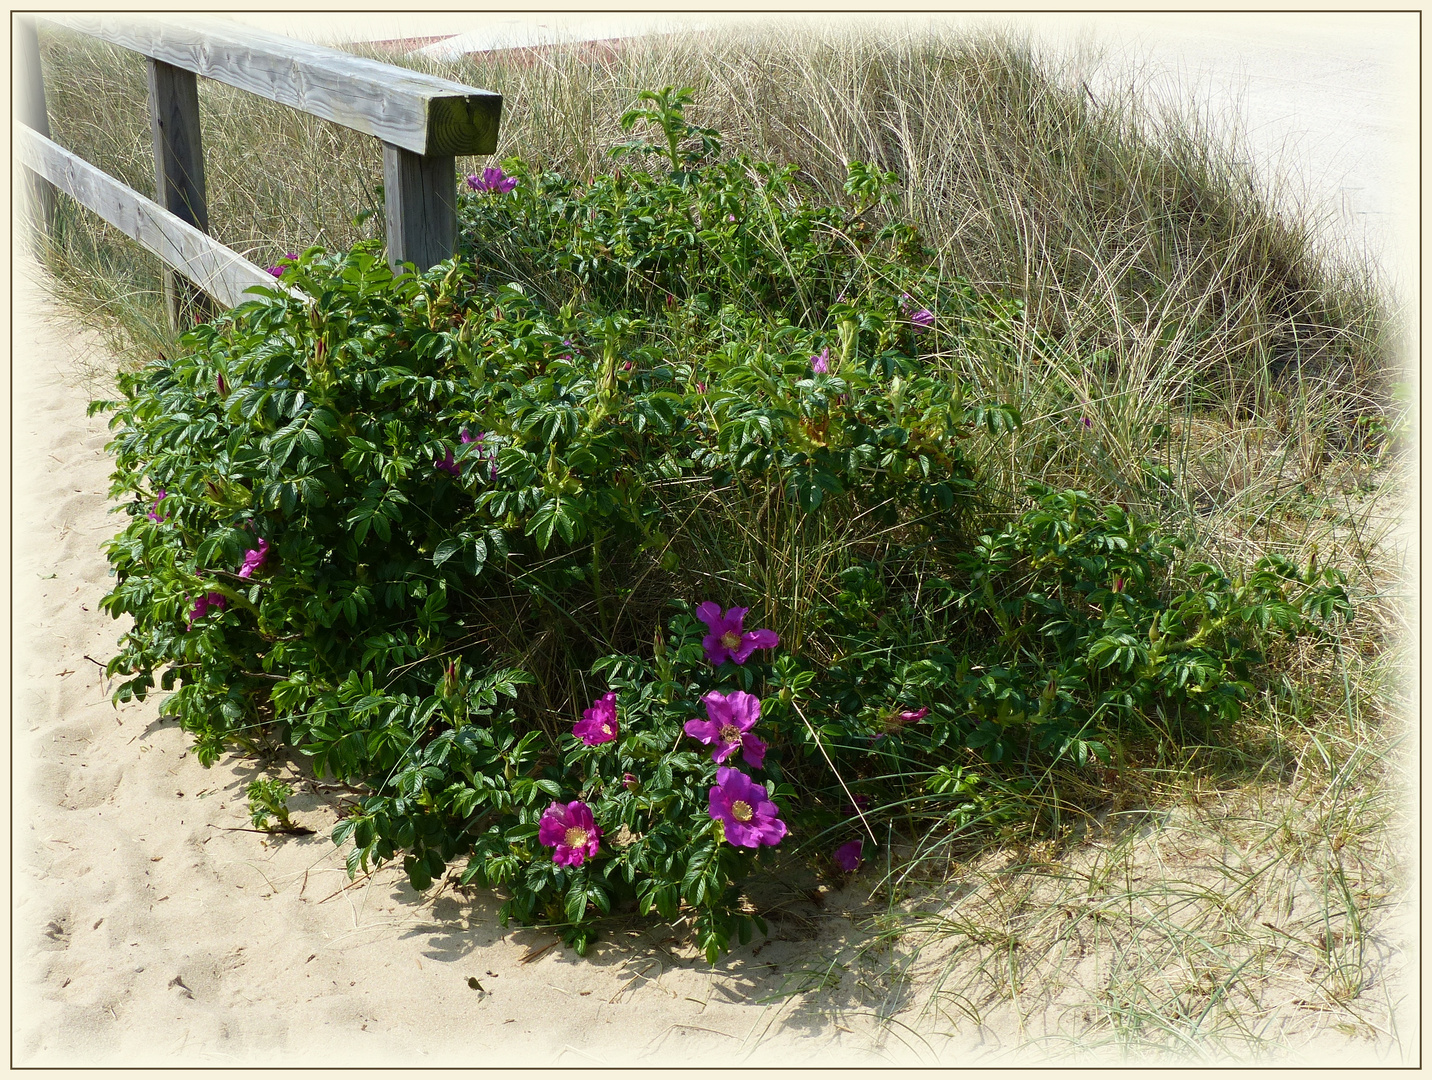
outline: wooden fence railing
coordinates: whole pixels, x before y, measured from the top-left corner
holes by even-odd
[[[50,219],[54,185],[149,249],[182,277],[225,306],[237,305],[251,284],[275,284],[268,272],[208,236],[209,230],[196,76],[213,79],[378,138],[382,144],[388,253],[393,268],[409,261],[423,269],[452,256],[456,246],[456,155],[492,154],[496,147],[503,98],[498,94],[216,19],[187,16],[44,15],[44,20],[141,54],[147,58],[157,200],[148,199],[50,140],[35,22],[23,16],[15,21],[16,156],[30,173],[42,220]],[[176,279],[167,286],[171,312],[177,312],[185,285]]]

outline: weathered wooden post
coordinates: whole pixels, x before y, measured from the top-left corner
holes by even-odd
[[[454,255],[457,244],[455,156],[492,154],[496,148],[503,99],[498,94],[212,18],[167,14],[160,20],[140,16],[49,13],[45,19],[147,56],[158,205],[181,220],[156,224],[134,209],[148,202],[125,187],[116,192],[87,171],[89,166],[43,138],[22,133],[21,152],[34,169],[57,180],[67,192],[84,189],[94,197],[83,205],[126,221],[121,231],[150,238],[143,241],[171,266],[185,269],[188,277],[224,288],[225,303],[237,303],[228,287],[254,277],[253,265],[209,239],[196,75],[210,78],[378,138],[383,148],[386,195],[385,218],[391,265],[414,263],[421,271]],[[171,282],[174,313],[198,299],[185,283]],[[183,255],[152,244],[183,245]],[[223,269],[208,266],[213,256],[223,262]]]
[[[452,257],[457,247],[455,157],[451,155],[420,155],[385,142],[383,149],[386,235],[390,262],[396,273],[401,263],[412,262],[421,270]]]
[[[156,203],[206,234],[209,230],[196,74],[153,58],[148,58],[149,103],[156,178]],[[165,305],[175,330],[212,317],[212,305],[206,296],[175,271],[164,272]]]
[[[50,136],[35,18],[28,16],[16,16],[14,27],[14,54],[13,87],[16,119],[42,135]],[[55,189],[47,180],[27,172],[23,190],[34,233],[31,238],[36,251],[53,224],[55,207]]]
[[[457,238],[455,155],[460,154],[486,154],[495,151],[502,101],[501,96],[433,79],[432,85],[438,92],[429,92],[421,102],[425,117],[415,140],[410,133],[405,142],[383,139],[386,238],[390,264],[396,273],[402,263],[411,262],[421,271],[455,255]]]

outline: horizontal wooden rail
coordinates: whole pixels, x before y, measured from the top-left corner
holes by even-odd
[[[183,15],[164,15],[163,21],[132,15],[45,14],[40,18],[376,137],[388,144],[422,156],[479,155],[495,152],[502,107],[502,95],[219,20]]]
[[[455,155],[491,154],[495,149],[503,101],[501,95],[213,18],[165,15],[162,21],[148,16],[55,13],[38,16],[46,21],[144,55],[148,69],[150,117],[155,160],[157,202],[145,198],[47,139],[40,65],[34,20],[24,16],[15,23],[17,70],[33,68],[36,74],[18,87],[31,101],[18,103],[20,122],[30,124],[21,139],[25,164],[160,256],[175,271],[165,277],[166,305],[176,326],[188,316],[204,317],[204,300],[176,275],[182,275],[229,307],[241,303],[245,287],[274,282],[263,270],[209,238],[197,76],[203,76],[378,138],[382,145],[388,261],[396,273],[410,262],[422,271],[453,256],[457,246]],[[46,192],[38,189],[34,198],[43,204]]]
[[[253,286],[283,288],[275,277],[169,211],[25,125],[16,122],[13,130],[15,155],[22,164],[130,236],[226,306],[232,307],[253,298],[244,291]],[[297,289],[288,289],[295,296],[305,295]]]

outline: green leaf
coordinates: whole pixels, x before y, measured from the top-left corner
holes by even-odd
[[[413,888],[420,892],[427,890],[432,884],[432,875],[425,861],[410,855],[404,858],[404,867]]]
[[[307,453],[316,458],[322,458],[324,447],[322,436],[312,427],[303,427],[298,434],[298,438]]]
[[[474,536],[465,549],[465,567],[471,576],[479,576],[487,560],[488,554],[488,545],[481,536]]]
[[[588,902],[588,898],[585,885],[579,880],[573,884],[567,893],[565,905],[565,910],[568,920],[573,923],[580,923],[585,916]]]
[[[440,566],[458,552],[462,547],[462,541],[456,538],[450,538],[440,543],[433,552],[432,560],[435,566]]]

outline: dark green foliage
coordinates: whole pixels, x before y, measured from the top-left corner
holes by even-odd
[[[723,841],[706,803],[717,770],[709,749],[681,733],[708,691],[742,689],[763,700],[759,734],[770,747],[760,776],[792,831],[780,850],[821,854],[838,841],[910,820],[913,807],[933,801],[952,828],[1001,815],[1001,761],[1107,758],[1107,734],[1136,730],[1145,719],[1209,721],[1236,715],[1264,637],[1300,633],[1349,608],[1336,578],[1265,559],[1244,582],[1193,566],[1182,594],[1170,582],[1177,542],[1115,507],[1096,508],[1079,492],[1034,491],[1036,507],[1006,529],[977,535],[987,504],[964,446],[1001,438],[1021,422],[1014,404],[970,402],[947,356],[1005,345],[1017,307],[930,272],[915,235],[899,226],[864,234],[859,215],[884,196],[893,177],[855,163],[848,186],[855,210],[807,204],[794,169],[716,158],[717,134],[685,124],[683,92],[666,89],[626,118],[657,129],[666,144],[621,146],[623,161],[671,166],[662,173],[624,167],[583,186],[509,162],[516,190],[463,195],[464,243],[477,257],[394,279],[375,245],[336,257],[309,250],[283,274],[311,303],[276,290],[188,334],[182,354],[123,377],[114,419],[115,487],[131,521],[108,548],[117,581],[104,609],[134,618],[110,667],[121,699],[171,689],[161,709],[193,735],[201,761],[282,741],[309,756],[315,769],[367,792],[335,832],[353,872],[399,856],[418,890],[466,858],[465,878],[502,889],[505,917],[556,924],[580,951],[614,905],[675,919],[686,909],[710,959],[751,932],[738,892],[759,855]],[[782,637],[781,650],[712,669],[693,612],[702,601],[745,607]],[[543,811],[578,799],[590,805],[604,839],[581,866],[557,866],[537,836]],[[839,555],[790,594],[757,586],[823,529]],[[617,693],[618,738],[586,747],[570,726],[604,690]]]
[[[1038,484],[1029,490],[1037,505],[1004,531],[980,537],[973,549],[959,558],[961,586],[954,594],[955,605],[974,615],[971,629],[988,642],[957,686],[958,706],[976,727],[965,740],[995,762],[1028,737],[1040,751],[1109,760],[1102,734],[1137,734],[1144,717],[1172,723],[1234,721],[1251,688],[1251,669],[1264,660],[1257,648],[1270,634],[1319,636],[1322,622],[1352,614],[1340,574],[1311,567],[1303,573],[1281,556],[1263,556],[1245,579],[1232,580],[1202,562],[1182,569],[1190,587],[1174,594],[1169,571],[1183,545],[1116,505],[1097,507],[1083,491],[1055,491]]]
[[[630,142],[610,151],[621,165],[584,183],[551,171],[533,172],[518,158],[503,163],[520,181],[511,194],[468,196],[460,205],[463,251],[497,283],[519,276],[557,305],[577,291],[593,303],[651,315],[674,303],[714,316],[725,305],[806,328],[834,329],[842,320],[834,309],[844,295],[864,297],[872,287],[888,294],[890,303],[869,311],[861,329],[880,331],[885,344],[914,333],[910,323],[899,315],[896,299],[904,292],[937,309],[952,331],[969,319],[982,323],[1006,302],[933,274],[917,232],[907,224],[872,225],[866,211],[891,200],[896,176],[852,161],[847,189],[857,204],[851,209],[811,202],[809,187],[799,168],[736,157],[717,161],[720,143],[715,131],[693,127],[683,118],[690,91],[645,92],[648,107],[626,113],[623,128],[641,124],[658,132],[660,143]]]

